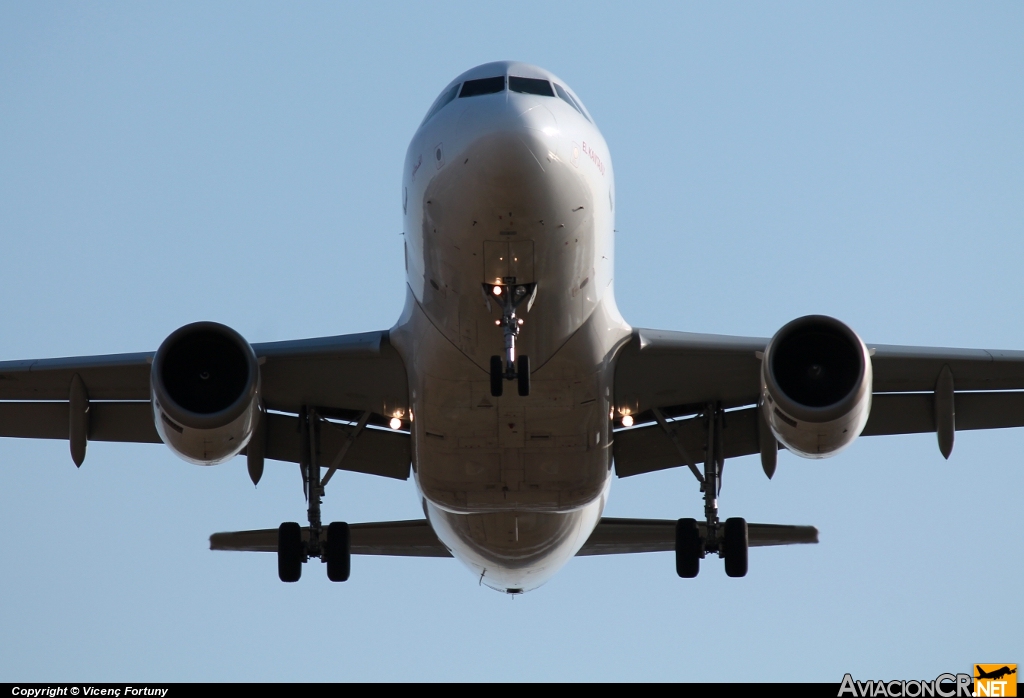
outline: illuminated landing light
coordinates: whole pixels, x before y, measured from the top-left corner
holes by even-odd
[[[501,295],[501,287],[496,285],[493,288],[493,293],[496,297]]]
[[[501,321],[499,320],[495,320],[495,324],[496,326],[500,326],[501,325]]]
[[[389,425],[391,429],[396,430],[400,429],[402,423],[399,418],[395,417],[390,420]]]
[[[524,320],[520,318],[519,320],[518,318],[518,323],[519,325],[523,325],[524,324]]]
[[[633,417],[630,415],[624,415],[621,420],[622,426],[625,427],[632,427],[634,423]]]

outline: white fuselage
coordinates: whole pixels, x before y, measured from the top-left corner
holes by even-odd
[[[613,296],[614,183],[611,162],[604,139],[588,118],[562,97],[516,93],[506,88],[497,93],[455,98],[423,123],[409,145],[403,176],[404,227],[408,296],[405,309],[390,338],[405,360],[409,376],[413,468],[425,512],[441,541],[488,586],[513,593],[538,587],[578,552],[600,519],[610,482],[612,358],[631,330],[618,313]],[[500,305],[488,297],[484,286],[513,278],[517,284],[537,283],[537,293],[519,333],[517,353],[530,358],[533,378],[529,396],[520,397],[511,382],[500,398],[491,396],[489,360],[505,350]],[[507,75],[545,79],[565,90],[565,83],[544,70],[523,64],[505,62],[482,65],[457,78],[446,91],[467,80]]]

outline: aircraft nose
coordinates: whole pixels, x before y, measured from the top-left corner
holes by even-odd
[[[542,97],[512,93],[505,93],[490,99],[482,99],[476,103],[468,105],[458,121],[457,133],[465,139],[466,150],[472,150],[474,144],[484,140],[493,141],[495,137],[512,136],[528,145],[531,150],[543,152],[549,151],[557,152],[560,133],[555,115],[544,105]]]
[[[530,131],[539,131],[549,136],[558,129],[557,122],[553,114],[543,103],[544,98],[510,93],[506,105],[506,118],[509,128]]]

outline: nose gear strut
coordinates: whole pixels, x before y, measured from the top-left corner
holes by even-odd
[[[501,284],[483,284],[483,289],[489,305],[491,298],[501,303],[502,317],[495,323],[503,329],[505,356],[493,355],[490,361],[491,395],[495,397],[502,396],[504,381],[518,380],[518,395],[527,396],[530,391],[530,365],[528,356],[516,356],[516,341],[521,327],[524,321],[517,316],[517,310],[525,301],[527,312],[531,308],[536,297],[537,283],[516,284],[513,276]]]

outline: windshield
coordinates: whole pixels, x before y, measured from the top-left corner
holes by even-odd
[[[466,81],[463,85],[459,98],[463,98],[496,93],[504,91],[505,87],[505,75],[493,77]]]
[[[582,107],[562,86],[555,83],[554,86],[559,98],[560,98],[571,106],[587,119],[589,121],[591,120],[584,109]]]
[[[439,96],[428,112],[422,123],[426,123],[429,120],[455,98],[459,91],[461,84],[457,83]]]
[[[553,97],[555,96],[552,90],[551,85],[547,80],[509,76],[509,87],[510,91],[521,93]]]

